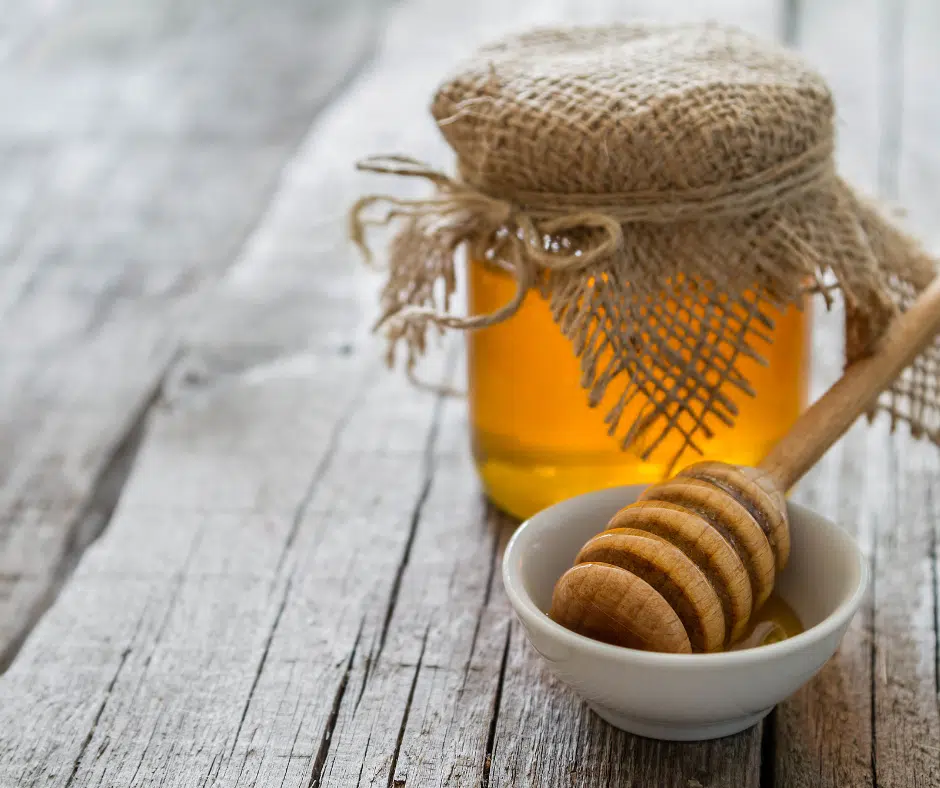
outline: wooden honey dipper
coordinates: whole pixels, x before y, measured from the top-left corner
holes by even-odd
[[[689,467],[670,480],[649,487],[637,501],[616,513],[605,530],[588,541],[555,587],[550,614],[555,621],[572,630],[601,641],[644,650],[681,653],[718,651],[729,647],[745,632],[753,615],[772,592],[777,574],[787,565],[790,543],[785,494],[877,399],[940,331],[940,277],[936,278],[905,313],[896,317],[870,356],[852,365],[801,417],[755,469],[705,461]]]

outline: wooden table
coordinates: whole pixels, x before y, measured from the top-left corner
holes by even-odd
[[[853,530],[872,561],[875,583],[840,652],[819,676],[757,728],[723,741],[688,745],[657,743],[622,734],[597,720],[543,669],[511,615],[498,574],[499,555],[513,524],[483,503],[469,456],[463,403],[417,391],[381,366],[379,346],[368,334],[378,280],[360,265],[344,239],[343,210],[372,181],[351,169],[356,156],[405,151],[446,166],[450,159],[425,110],[433,85],[457,59],[486,38],[535,23],[653,18],[719,18],[790,42],[828,76],[839,102],[840,167],[858,185],[908,207],[910,223],[931,245],[940,240],[940,6],[933,0],[725,0],[701,3],[630,0],[399,0],[382,20],[371,6],[299,0],[129,3],[119,0],[5,2],[0,37],[0,670],[0,786],[409,786],[940,786],[937,527],[940,520],[940,460],[935,449],[888,435],[884,425],[854,429],[801,486],[798,497]],[[838,314],[820,317],[815,366],[816,391],[839,372]],[[447,344],[423,366],[426,378],[460,380],[460,355]]]

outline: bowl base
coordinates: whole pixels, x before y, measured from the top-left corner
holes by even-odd
[[[670,724],[632,717],[596,704],[588,704],[592,711],[614,727],[639,736],[653,739],[669,741],[699,741],[720,738],[738,733],[756,724],[771,712],[773,706],[758,713],[710,723],[692,724]]]

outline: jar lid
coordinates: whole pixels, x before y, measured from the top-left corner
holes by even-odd
[[[510,198],[518,192],[584,193],[679,192],[751,178],[815,149],[824,157],[830,156],[833,137],[833,100],[825,81],[795,54],[736,29],[714,25],[657,26],[633,24],[591,28],[543,29],[510,37],[484,47],[439,87],[431,109],[444,136],[457,154],[462,177],[471,184]]]

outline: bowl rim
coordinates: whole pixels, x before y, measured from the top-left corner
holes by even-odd
[[[652,652],[604,643],[574,632],[555,622],[536,605],[527,591],[515,560],[520,544],[528,532],[538,528],[543,516],[555,509],[578,500],[606,496],[618,491],[626,492],[643,489],[649,485],[624,485],[581,494],[546,508],[520,524],[508,542],[503,556],[501,570],[505,591],[516,614],[524,624],[538,627],[546,636],[578,650],[590,652],[599,657],[645,665],[704,667],[717,667],[779,659],[808,648],[835,632],[849,621],[858,609],[870,582],[869,564],[856,541],[847,531],[828,518],[804,506],[788,501],[788,508],[805,511],[822,520],[853,550],[858,567],[858,582],[854,592],[821,621],[799,634],[773,644],[732,651],[692,654]]]

